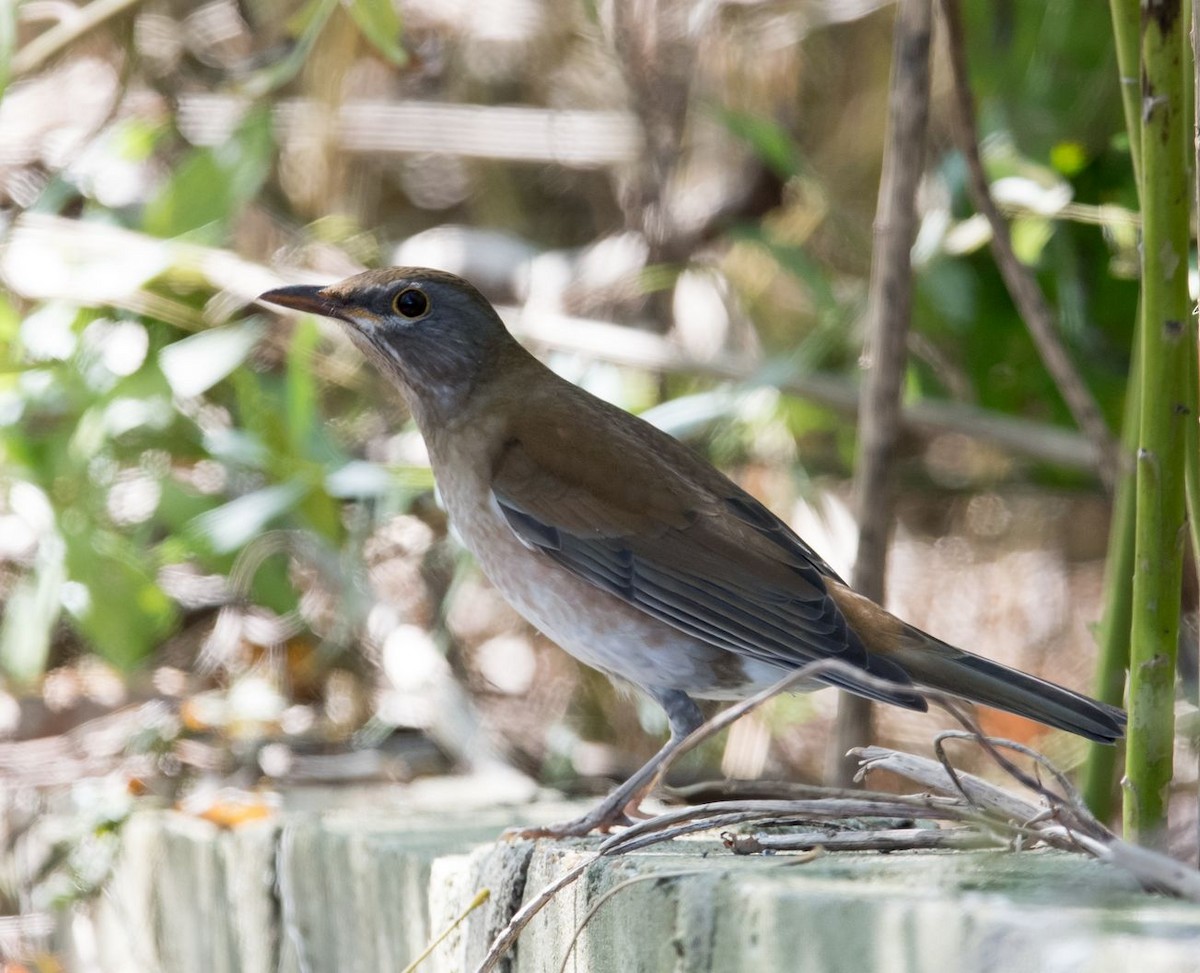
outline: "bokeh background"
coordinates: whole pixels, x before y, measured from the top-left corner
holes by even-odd
[[[654,751],[665,727],[657,710],[584,670],[526,625],[492,592],[448,534],[421,443],[399,401],[330,322],[269,314],[253,296],[283,282],[328,282],[380,264],[432,265],[468,276],[499,306],[514,331],[563,375],[684,438],[790,521],[840,570],[852,562],[856,534],[850,507],[855,402],[891,54],[892,7],[872,0],[487,0],[127,0],[115,3],[22,2],[0,10],[7,77],[0,106],[0,784],[7,861],[0,875],[0,914],[35,916],[96,892],[125,817],[139,801],[170,802],[229,823],[270,813],[278,792],[315,783],[358,784],[495,768],[498,800],[528,793],[525,780],[596,793]],[[916,302],[904,396],[911,412],[893,474],[901,498],[889,572],[889,606],[939,636],[1080,689],[1089,690],[1109,507],[1092,459],[1009,299],[988,250],[988,227],[966,201],[964,162],[949,146],[945,55],[939,44],[916,266]],[[1107,10],[1087,0],[969,2],[965,4],[969,59],[988,174],[1013,227],[1014,244],[1058,309],[1063,341],[1114,429],[1119,426],[1136,304],[1136,204]],[[723,776],[820,781],[835,695],[777,699],[681,768],[681,781]],[[1082,759],[1082,742],[988,712],[985,728],[1038,745],[1068,769]],[[879,716],[880,741],[922,751],[946,717],[887,711]]]

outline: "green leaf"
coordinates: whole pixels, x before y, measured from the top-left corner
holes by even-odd
[[[242,88],[248,97],[261,97],[290,82],[308,60],[317,39],[332,13],[339,6],[339,0],[312,0],[289,20],[288,27],[297,37],[291,49],[282,57],[272,60],[268,66],[254,75]]]
[[[163,557],[160,549],[160,560],[172,561],[185,559],[191,552],[185,538],[178,536],[183,533],[188,523],[217,506],[218,498],[193,491],[180,485],[174,477],[166,476],[160,482],[161,495],[155,520],[170,532],[164,543],[176,541],[172,546],[178,556]]]
[[[19,683],[31,682],[43,674],[49,655],[52,632],[61,612],[61,590],[66,578],[63,556],[63,544],[58,537],[42,538],[33,571],[20,580],[5,596],[3,617],[0,621],[0,668]]]
[[[256,197],[270,173],[275,154],[274,126],[271,105],[263,103],[253,106],[242,118],[233,137],[216,149],[218,160],[231,181],[231,189],[238,207]]]
[[[840,305],[825,270],[799,246],[779,242],[761,227],[747,224],[733,227],[728,233],[732,238],[754,243],[768,250],[772,257],[788,272],[806,285],[815,303],[822,309],[832,309]]]
[[[288,353],[288,366],[286,376],[286,408],[289,438],[293,451],[298,455],[307,452],[310,437],[313,431],[317,417],[317,391],[314,369],[314,352],[320,339],[320,333],[315,321],[310,316],[303,319],[296,325]]]
[[[231,182],[212,149],[202,148],[191,152],[175,170],[171,177],[146,206],[143,216],[143,228],[149,234],[165,238],[173,237],[226,221],[233,213],[235,198]]]
[[[269,108],[262,106],[253,109],[244,116],[233,135],[219,147],[195,149],[176,167],[172,175],[147,204],[143,216],[143,228],[148,234],[166,238],[206,230],[205,236],[218,237],[220,228],[239,211],[242,205],[255,196],[269,173],[274,147]]]
[[[263,330],[261,319],[252,318],[238,324],[197,333],[166,346],[159,353],[159,365],[173,393],[184,398],[196,396],[206,391],[230,374],[246,360],[258,342]]]
[[[803,157],[799,148],[790,134],[782,126],[770,119],[717,106],[715,113],[720,121],[735,136],[747,144],[764,163],[778,176],[785,181],[803,172],[805,168]]]
[[[11,61],[16,50],[17,36],[17,3],[6,3],[0,6],[0,97],[4,95],[9,79]]]
[[[397,66],[402,66],[407,63],[408,55],[400,43],[401,29],[400,17],[392,0],[350,0],[349,12],[363,34],[383,56]]]
[[[396,486],[396,481],[387,469],[374,463],[360,460],[352,460],[326,476],[324,482],[325,490],[331,497],[343,499],[377,496],[385,493]]]
[[[236,397],[236,414],[238,424],[261,444],[264,451],[264,468],[273,474],[273,479],[280,481],[291,479],[296,470],[299,458],[290,450],[286,410],[281,382],[270,376],[261,375],[248,369],[239,369],[229,378]]]
[[[1014,219],[1011,226],[1011,236],[1013,251],[1020,261],[1031,266],[1036,265],[1053,234],[1054,228],[1050,220],[1042,216],[1025,214]]]
[[[104,658],[123,668],[129,668],[145,658],[173,628],[178,618],[177,607],[156,583],[149,554],[123,535],[90,526],[67,533],[67,566],[76,596],[66,600],[69,614],[75,626]]]
[[[296,609],[298,605],[299,597],[292,573],[289,568],[289,558],[282,552],[265,559],[256,569],[249,585],[249,597],[254,604],[263,606],[283,616]]]
[[[245,430],[233,428],[229,429],[216,429],[204,434],[203,446],[212,457],[233,466],[239,466],[259,471],[265,470],[270,460],[270,453],[258,436]]]
[[[264,488],[242,496],[195,518],[188,526],[189,531],[198,535],[217,553],[227,553],[242,547],[265,529],[272,520],[295,507],[303,498],[308,488],[296,481]]]

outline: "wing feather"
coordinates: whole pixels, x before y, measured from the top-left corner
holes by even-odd
[[[830,657],[907,686],[912,682],[898,664],[867,650],[827,590],[825,579],[839,580],[830,567],[770,511],[669,438],[655,451],[629,449],[598,478],[595,467],[604,460],[586,448],[571,452],[540,448],[536,440],[515,436],[507,441],[494,467],[492,493],[509,526],[522,541],[585,580],[683,632],[741,656],[786,669]],[[902,689],[878,690],[856,684],[853,678],[831,675],[822,680],[873,698],[923,710],[923,699]],[[662,457],[682,449],[703,475],[680,477]],[[660,468],[617,470],[658,460]],[[668,458],[682,462],[678,452]]]

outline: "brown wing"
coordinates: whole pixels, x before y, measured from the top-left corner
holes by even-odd
[[[899,665],[867,651],[826,589],[825,578],[837,579],[831,568],[772,513],[676,441],[632,417],[615,411],[602,416],[608,421],[604,443],[563,444],[545,433],[544,421],[509,437],[494,466],[492,492],[511,529],[525,542],[580,577],[679,630],[734,653],[787,669],[831,657],[903,685],[911,682]],[[925,709],[923,699],[911,692],[875,690],[839,674],[823,680],[866,696],[917,709]]]

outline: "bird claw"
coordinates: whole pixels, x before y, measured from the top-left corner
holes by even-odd
[[[608,835],[614,827],[626,827],[633,823],[630,817],[623,811],[612,813],[604,813],[604,808],[599,808],[577,819],[545,825],[507,828],[502,834],[501,838],[506,841],[525,840],[534,840],[542,838],[561,839],[571,837],[584,837],[594,832]]]

